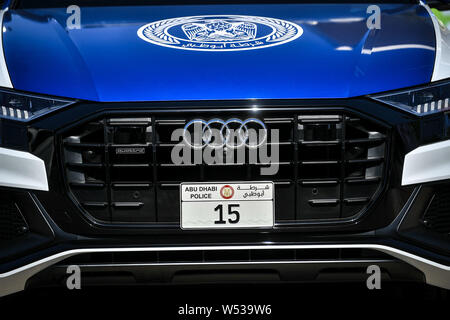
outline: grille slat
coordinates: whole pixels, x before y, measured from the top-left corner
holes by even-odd
[[[87,207],[102,208],[106,208],[108,205],[108,203],[106,202],[86,202],[81,204],[85,207]]]
[[[104,148],[105,146],[104,144],[88,143],[76,143],[67,141],[67,142],[64,143],[65,146],[69,148]]]
[[[69,162],[68,164],[67,162],[67,166],[72,168],[75,169],[81,170],[85,169],[96,168],[102,168],[103,166],[103,164],[99,163],[73,163]]]
[[[312,206],[335,206],[339,204],[339,199],[319,199],[317,200],[309,200],[309,204]]]
[[[353,164],[369,164],[382,162],[385,160],[382,158],[368,158],[366,159],[353,159],[347,160],[348,163]]]
[[[260,170],[268,164],[249,163],[247,152],[244,162],[208,165],[204,163],[175,165],[171,161],[171,150],[180,141],[171,141],[172,131],[183,128],[192,119],[212,119],[218,116],[204,112],[174,119],[172,114],[161,114],[151,117],[137,117],[129,116],[122,118],[110,115],[98,121],[79,126],[66,132],[62,138],[65,169],[69,189],[90,215],[99,220],[112,223],[120,222],[143,223],[156,226],[160,224],[179,223],[179,183],[186,182],[274,181],[275,185],[276,224],[309,221],[335,221],[356,216],[375,200],[376,195],[382,184],[386,163],[388,129],[369,120],[356,117],[345,112],[329,114],[291,114],[284,116],[268,113],[262,118],[268,129],[279,130],[279,141],[267,141],[268,148],[278,147],[280,157],[271,165],[279,165],[279,171],[273,176],[262,176]],[[255,116],[244,111],[226,117],[243,119]]]
[[[301,144],[305,146],[322,146],[333,145],[337,145],[341,144],[341,141],[337,140],[332,140],[334,141],[300,141]]]
[[[88,183],[74,182],[70,182],[70,186],[76,188],[104,188],[105,186],[105,184],[103,183]]]
[[[144,206],[144,203],[140,202],[117,202],[113,203],[113,206],[117,208],[140,208]]]
[[[362,198],[348,198],[344,199],[344,202],[347,204],[364,204],[370,201],[370,198],[364,197],[360,197]]]
[[[305,180],[299,182],[303,185],[312,185],[316,186],[323,185],[335,185],[339,183],[339,180]]]
[[[111,167],[118,168],[147,168],[151,166],[151,164],[147,164],[143,163],[135,164],[124,163],[120,164],[115,163],[111,164]]]
[[[374,177],[370,178],[348,178],[346,179],[346,183],[351,184],[364,184],[375,183],[379,183],[381,179],[380,177]]]
[[[366,143],[371,144],[379,144],[384,142],[386,138],[384,137],[379,137],[381,138],[376,138],[358,139],[346,140],[345,143],[350,144],[362,144]]]
[[[114,188],[147,188],[151,187],[152,184],[150,183],[113,183],[112,186]]]

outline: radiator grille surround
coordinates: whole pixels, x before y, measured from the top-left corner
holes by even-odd
[[[346,111],[320,112],[263,112],[256,114],[248,112],[152,113],[145,114],[129,112],[126,117],[115,113],[105,114],[97,118],[77,125],[61,133],[60,138],[63,170],[68,192],[88,217],[105,224],[144,224],[150,227],[167,226],[177,226],[179,222],[179,183],[184,182],[198,182],[275,181],[275,216],[276,226],[293,225],[305,223],[326,223],[347,222],[359,216],[376,200],[382,189],[387,165],[389,129],[380,123]],[[250,164],[247,157],[244,163],[213,165],[174,165],[171,160],[171,150],[178,141],[171,141],[172,131],[182,128],[192,119],[202,119],[206,121],[218,117],[224,119],[237,118],[241,119],[256,118],[264,122],[268,130],[278,129],[280,141],[272,142],[269,138],[268,143],[277,143],[279,149],[278,172],[272,176],[261,175],[262,164]]]

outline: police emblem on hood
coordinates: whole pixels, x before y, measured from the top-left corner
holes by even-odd
[[[230,15],[225,16],[202,16],[184,17],[162,20],[150,23],[141,27],[138,31],[138,36],[142,39],[153,44],[178,49],[204,51],[232,51],[258,49],[284,44],[294,40],[302,35],[303,29],[298,25],[294,23],[278,19],[252,16]]]

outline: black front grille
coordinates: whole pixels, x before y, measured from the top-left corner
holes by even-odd
[[[276,224],[316,221],[347,220],[360,214],[374,201],[382,185],[386,162],[388,129],[378,123],[345,112],[292,114],[268,112],[259,117],[269,129],[277,129],[279,133],[279,142],[268,140],[267,144],[276,144],[279,149],[279,171],[274,175],[262,175],[260,169],[266,165],[250,163],[247,156],[243,163],[212,165],[201,164],[185,165],[174,165],[171,160],[171,152],[177,141],[171,141],[172,131],[182,128],[192,119],[233,118],[243,119],[256,117],[254,113],[242,112],[211,113],[180,114],[134,115],[124,117],[110,114],[70,129],[61,136],[66,178],[70,192],[86,213],[98,220],[111,223],[141,223],[157,225],[179,223],[179,186],[180,182],[223,181],[275,181],[275,208]]]
[[[22,236],[29,231],[26,223],[18,207],[14,201],[10,193],[6,192],[0,190],[0,241],[13,240]]]
[[[447,186],[445,187],[436,188],[436,191],[426,212],[423,220],[425,225],[430,229],[436,232],[444,234],[450,235],[450,187]]]

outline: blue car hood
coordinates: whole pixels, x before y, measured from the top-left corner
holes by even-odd
[[[431,79],[435,58],[435,36],[432,21],[424,7],[419,5],[381,4],[380,29],[368,29],[367,22],[372,13],[367,13],[367,5],[355,4],[269,4],[263,5],[158,6],[91,7],[81,8],[81,24],[79,29],[67,28],[66,20],[70,17],[65,8],[15,10],[7,11],[4,18],[3,39],[5,58],[14,89],[59,96],[106,102],[195,100],[345,98],[427,83]],[[137,34],[141,27],[160,20],[204,15],[224,17],[234,15],[275,18],[301,27],[301,35],[278,45],[257,47],[250,50],[182,50],[169,45],[161,45],[146,41]]]

